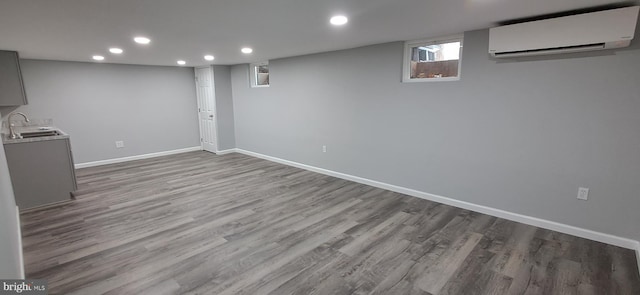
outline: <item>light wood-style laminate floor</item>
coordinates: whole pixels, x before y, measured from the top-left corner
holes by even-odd
[[[48,279],[51,294],[520,294],[640,294],[640,281],[634,251],[624,249],[367,186],[239,154],[219,156],[203,151],[78,170],[79,189],[76,201],[62,206],[22,213],[23,240],[27,277]]]

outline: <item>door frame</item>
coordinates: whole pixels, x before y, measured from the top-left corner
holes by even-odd
[[[216,102],[215,91],[215,87],[213,66],[201,66],[197,67],[194,67],[194,83],[196,88],[196,108],[198,120],[199,136],[202,151],[204,149],[204,144],[202,134],[203,131],[200,122],[200,100],[197,96],[198,96],[198,69],[206,69],[210,72],[211,76],[211,85],[210,89],[212,92],[211,94],[213,110],[214,110],[214,144],[214,153],[219,153],[218,122],[218,115]]]

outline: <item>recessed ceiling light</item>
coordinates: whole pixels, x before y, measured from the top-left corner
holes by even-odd
[[[205,55],[204,58],[205,60],[210,61],[214,60],[214,56],[212,55]]]
[[[136,43],[143,44],[149,44],[151,40],[149,38],[143,37],[135,37],[134,40]]]
[[[345,24],[348,22],[348,18],[346,16],[340,15],[335,16],[331,17],[330,22],[333,25],[340,26]]]
[[[246,48],[242,48],[241,51],[243,53],[248,54],[252,53],[253,49],[252,48],[244,47]]]
[[[179,60],[178,59],[177,64],[181,65],[185,65],[186,63],[187,62],[183,60]]]
[[[96,55],[92,56],[93,59],[97,61],[101,61],[104,60],[104,56],[99,55]]]
[[[115,48],[115,47],[113,48],[109,48],[109,51],[114,54],[119,54],[123,53],[123,50],[119,48]]]

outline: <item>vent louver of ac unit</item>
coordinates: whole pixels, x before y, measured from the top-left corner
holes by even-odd
[[[598,44],[593,44],[572,46],[560,47],[556,48],[540,49],[524,50],[520,51],[504,52],[495,53],[494,56],[497,57],[520,57],[540,55],[546,54],[569,53],[582,52],[587,51],[600,50],[605,48],[605,43],[600,43]]]

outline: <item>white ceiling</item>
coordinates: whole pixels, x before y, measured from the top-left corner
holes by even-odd
[[[495,26],[497,22],[514,19],[622,2],[607,0],[345,0],[0,0],[0,49],[18,51],[22,58],[76,61],[92,61],[91,56],[97,54],[104,55],[106,63],[116,63],[175,66],[178,59],[187,60],[187,66],[214,64],[238,64],[298,55],[350,48],[377,43],[435,37]],[[330,16],[341,13],[349,16],[349,23],[343,27],[333,27],[328,22]],[[145,47],[134,43],[132,37],[143,34],[153,41]],[[116,56],[109,53],[108,48],[113,46],[125,49],[124,55]],[[252,47],[255,51],[250,56],[239,53],[242,46]],[[211,63],[203,59],[203,54],[213,54],[216,59]]]

